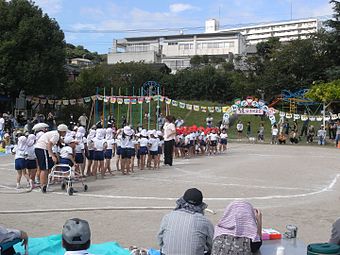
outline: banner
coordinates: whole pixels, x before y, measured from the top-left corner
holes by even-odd
[[[104,103],[108,103],[110,101],[110,97],[109,96],[105,96],[103,100],[104,100]]]
[[[133,103],[133,105],[137,104],[137,99],[136,98],[132,98],[130,101],[132,105]]]
[[[62,105],[62,100],[55,100],[55,104],[58,105]]]
[[[183,109],[185,108],[186,104],[181,102],[180,101],[179,106],[182,110]]]
[[[178,107],[176,106],[178,106],[178,102],[174,100],[172,100],[172,106]]]
[[[130,104],[130,99],[129,98],[125,98],[124,100],[124,104],[127,104],[125,105]]]
[[[117,98],[117,103],[121,105],[122,103],[123,105],[123,98]]]
[[[227,111],[231,108],[228,106],[224,107],[222,107],[222,112],[224,113],[229,112]]]
[[[84,99],[82,98],[78,99],[77,98],[77,103],[80,105],[84,103]]]
[[[143,97],[139,97],[138,100],[138,104],[143,104],[144,100],[144,98]]]
[[[73,99],[69,100],[71,105],[75,105],[77,101],[76,99]]]
[[[66,106],[69,105],[69,100],[64,100],[62,101],[64,106],[65,104]]]
[[[55,102],[55,100],[48,100],[48,104],[51,105],[53,105]]]
[[[165,102],[166,104],[170,105],[172,101],[171,99],[167,98],[166,97]]]
[[[186,109],[188,110],[192,110],[193,106],[190,104],[186,104]]]
[[[110,103],[112,104],[116,103],[116,97],[110,97]]]
[[[215,107],[215,112],[220,113],[222,112],[222,108],[220,107]]]
[[[208,107],[208,111],[211,113],[214,113],[214,107]]]
[[[41,104],[45,105],[47,103],[47,99],[41,99],[40,102]]]
[[[194,111],[199,111],[200,110],[200,106],[196,105],[193,106]]]
[[[85,103],[87,103],[91,102],[91,97],[85,97],[84,99]]]
[[[255,108],[239,108],[236,110],[236,114],[241,115],[263,115],[264,113],[265,112],[261,109]]]
[[[207,112],[207,107],[201,107],[201,111],[205,113]]]

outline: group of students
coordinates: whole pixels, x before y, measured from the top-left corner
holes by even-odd
[[[62,124],[58,126],[57,130],[49,131],[45,128],[36,130],[36,134],[24,134],[18,137],[18,141],[12,151],[15,156],[15,168],[17,171],[16,185],[17,189],[21,188],[21,180],[24,175],[27,181],[27,187],[33,189],[36,184],[41,184],[41,187],[46,186],[48,173],[52,168],[56,164],[68,165],[74,168],[82,177],[91,176],[97,177],[99,173],[103,179],[106,173],[113,175],[111,164],[114,157],[116,157],[116,169],[126,175],[134,172],[135,164],[135,160],[137,157],[137,167],[141,170],[148,168],[159,169],[164,143],[163,135],[162,131],[140,129],[136,131],[129,126],[117,130],[114,128],[98,128],[94,127],[89,130],[87,135],[85,128],[81,126],[69,131],[66,125]],[[68,171],[68,167],[62,166],[60,170]]]
[[[177,128],[177,134],[175,138],[175,157],[190,157],[196,155],[206,155],[204,154],[214,155],[218,152],[223,152],[227,150],[228,136],[226,128],[221,129],[217,128],[209,128],[198,127],[194,126]]]

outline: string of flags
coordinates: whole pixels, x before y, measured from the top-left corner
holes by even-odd
[[[146,103],[150,103],[152,101],[157,101],[164,102],[169,105],[192,111],[207,113],[224,113],[223,118],[225,120],[229,119],[231,115],[236,114],[243,115],[241,114],[254,115],[267,115],[273,124],[276,121],[275,114],[279,113],[280,118],[284,118],[305,121],[309,119],[311,121],[322,121],[324,116],[318,115],[314,116],[305,114],[296,114],[279,111],[273,108],[268,107],[263,100],[254,99],[251,95],[244,100],[237,98],[231,106],[202,106],[194,104],[190,104],[171,99],[167,97],[159,95],[151,96],[112,96],[94,95],[77,99],[49,99],[30,96],[26,96],[26,100],[34,104],[53,105],[61,106],[76,105],[76,104],[81,105],[93,102],[97,100],[110,104],[129,105],[129,104],[134,105]],[[336,114],[330,114],[325,116],[325,121],[340,119],[340,113]]]

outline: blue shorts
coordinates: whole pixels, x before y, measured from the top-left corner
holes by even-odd
[[[26,166],[28,170],[36,169],[37,167],[37,165],[36,160],[26,160]]]
[[[104,159],[104,151],[95,151],[94,154],[94,160],[97,161],[103,161]]]
[[[221,139],[220,143],[223,145],[227,145],[227,139]]]
[[[94,160],[94,150],[88,150],[88,152],[86,156],[88,160]]]
[[[122,155],[122,150],[123,150],[119,145],[117,148],[117,155],[120,156]]]
[[[65,164],[70,166],[71,167],[73,166],[73,162],[69,159],[63,158],[60,159],[60,164]],[[69,171],[69,168],[67,167],[60,167],[60,170],[63,171]]]
[[[140,147],[138,152],[139,152],[140,155],[147,155],[148,153],[148,148],[145,146],[141,146],[143,147]]]
[[[113,153],[112,149],[107,149],[105,152],[104,157],[105,155],[105,159],[112,159],[113,155]]]
[[[203,139],[200,143],[200,146],[206,146],[206,143]]]
[[[26,169],[26,160],[23,158],[19,158],[15,159],[15,170],[17,170],[17,171]]]
[[[158,148],[158,154],[163,154],[162,147],[160,145]]]
[[[150,155],[153,156],[153,157],[158,155],[158,151],[150,151]]]
[[[77,164],[81,164],[84,163],[84,158],[82,153],[76,153],[75,157],[75,161]]]
[[[135,148],[128,148],[129,153],[130,157],[135,157],[136,153],[136,152]]]
[[[131,155],[128,148],[121,148],[121,153],[122,159],[130,159],[131,157]]]
[[[38,161],[39,169],[42,170],[48,170],[53,168],[54,163],[51,156],[50,158],[48,155],[48,151],[43,149],[37,148],[35,148],[35,153]]]

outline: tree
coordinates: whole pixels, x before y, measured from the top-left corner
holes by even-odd
[[[327,21],[326,24],[330,29],[328,38],[327,42],[328,44],[328,55],[329,59],[333,62],[334,65],[339,66],[340,66],[340,57],[339,59],[340,51],[340,2],[335,0],[331,0],[329,4],[333,4],[333,12],[334,10],[333,18]]]
[[[66,79],[66,75],[64,70],[65,58],[65,49],[64,34],[60,29],[56,21],[51,19],[38,7],[32,2],[24,0],[14,0],[10,1],[0,0],[0,82],[3,92],[8,93],[14,97],[22,90],[31,95],[58,95],[62,94]]]
[[[77,58],[85,58],[91,60],[96,63],[104,62],[103,61],[103,59],[101,55],[100,55],[96,52],[91,52],[80,45],[76,46],[75,46],[69,43],[67,43],[66,46],[66,56],[68,59]]]
[[[340,79],[331,82],[325,83],[320,83],[313,86],[312,87],[305,96],[308,98],[312,99],[315,101],[320,102],[329,103],[336,100],[340,100]]]

